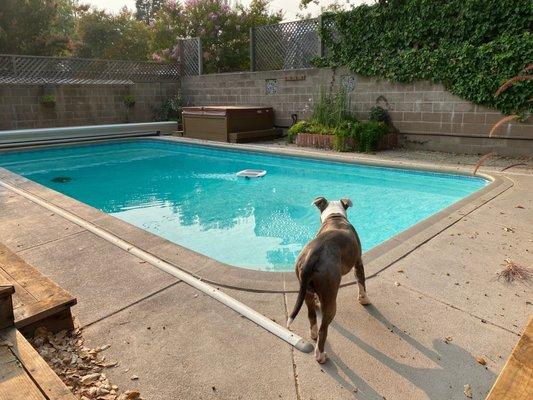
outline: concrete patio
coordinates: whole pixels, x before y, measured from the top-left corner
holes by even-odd
[[[79,299],[74,311],[89,345],[111,344],[106,356],[119,362],[119,366],[106,372],[111,380],[124,388],[138,387],[145,399],[294,399],[298,400],[347,399],[465,399],[464,385],[471,384],[474,399],[485,398],[533,310],[533,288],[523,283],[505,284],[495,277],[507,257],[524,266],[533,266],[533,171],[517,168],[503,174],[514,185],[478,208],[473,209],[456,222],[406,255],[392,259],[390,265],[366,282],[372,305],[365,308],[356,303],[356,287],[350,284],[339,292],[337,316],[329,332],[327,347],[329,362],[318,366],[312,355],[302,353],[223,305],[103,239],[13,192],[0,187],[0,241]],[[282,325],[295,301],[295,287],[290,286],[287,293],[223,289],[227,293]],[[81,207],[78,214],[109,227],[114,221]],[[304,309],[295,321],[293,330],[304,337],[308,336],[307,318]],[[190,253],[174,253],[176,265],[194,260]],[[450,160],[422,161],[416,165],[446,164]],[[137,231],[132,229],[128,240],[135,244]],[[486,367],[477,363],[476,355],[488,361]],[[150,248],[163,245],[149,241],[144,245]],[[199,263],[195,272],[210,267]]]

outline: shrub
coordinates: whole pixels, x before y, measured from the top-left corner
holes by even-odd
[[[383,108],[379,106],[375,106],[371,108],[369,115],[369,120],[372,121],[384,122],[385,123],[387,122],[389,118],[388,116],[388,112]]]
[[[126,95],[123,97],[123,101],[124,105],[128,108],[131,108],[135,106],[136,101],[133,95]]]
[[[40,103],[45,107],[50,108],[54,108],[56,104],[56,99],[54,95],[48,94],[50,95],[42,95],[40,98]]]
[[[363,123],[361,129],[355,134],[357,145],[357,151],[362,152],[372,152],[376,151],[380,140],[389,132],[389,128],[385,123],[381,122],[373,121],[368,121],[370,122]]]
[[[335,136],[333,140],[333,148],[338,151],[342,152],[346,152],[355,151],[357,147],[357,139],[362,129],[363,124],[358,122],[346,122],[335,129]]]
[[[166,100],[158,107],[153,107],[153,119],[156,121],[174,121],[181,122],[182,112],[182,107],[183,109],[181,94],[176,95],[171,97]]]
[[[287,140],[288,143],[293,143],[295,138],[297,134],[301,133],[305,133],[309,132],[310,124],[308,121],[299,121],[290,127],[288,131]]]

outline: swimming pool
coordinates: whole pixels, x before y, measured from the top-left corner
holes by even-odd
[[[483,187],[489,182],[476,177],[369,166],[211,147],[168,141],[144,139],[128,141],[0,153],[0,166],[99,209],[118,218],[224,263],[240,267],[260,270],[291,271],[299,251],[315,234],[320,224],[318,210],[310,204],[315,197],[322,196],[331,199],[350,197],[355,205],[347,212],[361,238],[364,252]],[[245,169],[263,169],[268,172],[263,178],[251,179],[238,178],[235,173]]]

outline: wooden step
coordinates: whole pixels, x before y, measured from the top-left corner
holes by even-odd
[[[0,286],[13,286],[15,291],[12,295],[13,310],[15,326],[23,333],[31,336],[37,327],[42,326],[53,332],[73,328],[73,322],[70,308],[76,304],[76,299],[46,276],[42,274],[5,246],[0,243]]]
[[[46,362],[16,328],[12,327],[0,330],[0,400],[76,400],[76,398]]]
[[[233,132],[229,133],[229,142],[234,143],[246,143],[259,141],[266,140],[270,140],[278,138],[282,136],[282,130],[278,128],[271,128],[273,129],[257,130],[253,131],[237,132]]]
[[[531,317],[519,341],[497,379],[486,400],[529,400],[533,399],[533,317]]]
[[[13,326],[14,324],[14,316],[13,311],[12,296],[15,290],[13,285],[4,285],[0,287],[0,329]]]

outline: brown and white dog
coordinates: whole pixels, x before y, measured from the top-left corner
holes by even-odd
[[[359,289],[358,302],[363,305],[371,304],[366,293],[364,268],[361,257],[362,253],[360,240],[354,228],[347,219],[347,210],[352,204],[351,200],[346,198],[336,201],[328,201],[323,197],[314,199],[313,204],[320,210],[321,226],[315,238],[304,247],[296,262],[296,274],[300,282],[300,288],[295,306],[287,322],[287,327],[289,327],[300,310],[305,300],[307,306],[310,325],[310,335],[313,340],[318,340],[315,350],[315,358],[319,363],[323,363],[327,360],[324,348],[329,325],[332,321],[336,312],[336,299],[342,277],[354,267]],[[320,302],[322,315],[320,330],[317,329],[317,320],[315,300],[315,293]]]

